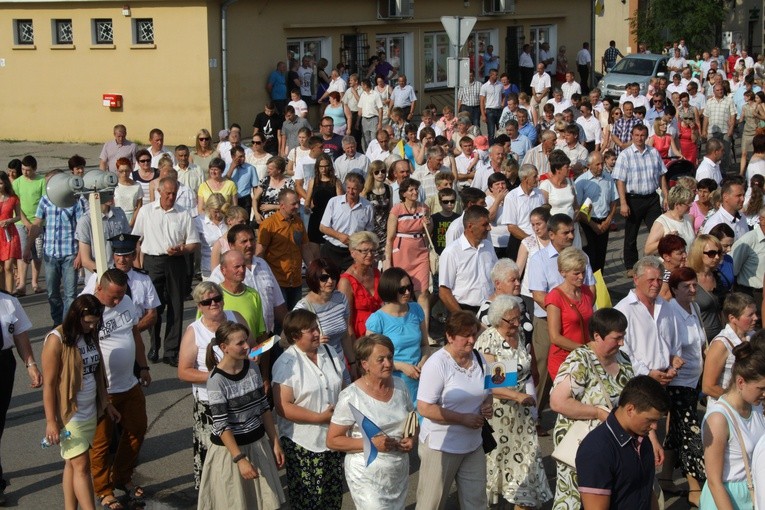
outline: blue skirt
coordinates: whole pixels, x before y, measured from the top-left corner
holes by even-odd
[[[754,506],[748,490],[746,480],[740,481],[726,482],[723,484],[731,500],[734,510],[753,510]],[[708,483],[705,483],[700,498],[699,510],[716,510],[717,508],[712,495],[708,487]]]

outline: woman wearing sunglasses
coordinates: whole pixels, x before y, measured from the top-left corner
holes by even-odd
[[[330,260],[323,258],[317,258],[308,265],[306,276],[306,281],[309,291],[306,296],[295,305],[295,309],[305,309],[315,314],[320,334],[320,340],[322,344],[329,344],[341,357],[345,357],[350,365],[355,364],[353,345],[354,337],[352,329],[349,327],[350,309],[345,295],[337,290],[340,273],[338,267]]]
[[[383,302],[383,306],[366,320],[367,333],[378,333],[391,339],[395,348],[393,354],[394,371],[393,375],[402,379],[406,383],[412,402],[412,406],[416,406],[418,388],[421,369],[430,354],[427,331],[425,325],[423,308],[414,300],[414,289],[412,280],[406,271],[396,266],[383,271],[378,288],[378,293]]]
[[[711,342],[719,333],[723,327],[722,317],[720,312],[724,297],[728,292],[720,280],[719,266],[723,258],[724,253],[721,243],[716,237],[706,234],[700,234],[691,245],[687,257],[686,266],[694,270],[697,274],[698,283],[697,288],[696,302],[700,309],[700,315],[706,334],[707,342]]]
[[[374,232],[381,241],[378,247],[377,254],[377,260],[384,260],[387,220],[391,209],[392,201],[392,189],[386,182],[386,164],[382,161],[371,161],[363,190],[361,194],[363,197],[370,201],[373,207],[374,221]]]
[[[137,169],[133,171],[131,176],[132,180],[138,182],[141,186],[143,194],[142,197],[142,203],[147,205],[150,201],[149,190],[151,181],[159,178],[159,171],[151,166],[152,157],[150,152],[146,149],[142,149],[136,152],[136,160],[138,164]]]
[[[220,156],[219,152],[214,148],[211,135],[208,130],[203,128],[197,133],[195,146],[190,158],[191,162],[199,166],[204,171],[205,180],[209,178],[209,163],[215,158],[221,157]]]
[[[199,318],[188,326],[182,338],[178,363],[178,378],[182,381],[192,383],[192,391],[194,399],[192,435],[193,441],[193,462],[195,489],[199,488],[202,470],[207,452],[209,448],[212,429],[212,415],[209,405],[206,385],[209,375],[205,362],[207,348],[219,326],[228,321],[235,321],[246,326],[246,322],[239,313],[232,311],[224,311],[223,292],[217,284],[207,281],[197,285],[193,291],[192,296],[197,306]],[[217,347],[213,350],[220,360],[223,353]]]

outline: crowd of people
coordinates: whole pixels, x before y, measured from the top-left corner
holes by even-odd
[[[145,501],[145,490],[132,480],[147,425],[145,390],[151,383],[151,363],[165,362],[192,388],[190,464],[200,508],[279,508],[288,500],[293,508],[341,508],[344,480],[357,508],[403,508],[407,497],[410,455],[420,456],[417,508],[441,509],[456,481],[461,508],[484,508],[506,502],[518,508],[539,508],[552,499],[553,508],[650,508],[663,490],[676,490],[675,467],[686,477],[688,503],[703,508],[752,508],[754,495],[765,498],[764,441],[765,350],[760,322],[765,261],[765,96],[750,57],[723,59],[716,50],[696,68],[684,60],[682,43],[673,49],[672,76],[658,79],[644,92],[633,83],[621,98],[605,98],[586,81],[592,63],[586,43],[576,60],[582,84],[564,67],[549,75],[555,57],[543,46],[536,67],[518,87],[493,64],[458,93],[459,111],[427,105],[418,112],[415,89],[380,55],[365,77],[333,69],[323,92],[305,94],[304,79],[313,62],[279,64],[269,79],[271,98],[254,120],[251,146],[245,146],[238,123],[218,132],[217,144],[207,129],[197,131],[194,146],[165,147],[161,129],[149,132],[150,147],[139,149],[119,124],[100,154],[99,168],[118,174],[118,186],[100,205],[110,269],[97,277],[92,219],[84,198],[62,208],[46,197],[46,182],[61,169],[38,175],[34,156],[12,161],[0,179],[0,256],[5,274],[0,302],[3,424],[12,392],[15,346],[35,387],[43,386],[47,442],[61,445],[65,508],[118,508]],[[32,292],[38,293],[43,266],[53,329],[46,335],[39,370],[27,334],[32,327],[20,303],[27,293],[27,266],[32,265]],[[634,287],[613,307],[604,282],[609,235],[619,224],[624,221],[623,265]],[[542,466],[540,414],[549,408],[557,415],[552,434],[558,475],[552,488]],[[196,304],[196,320],[183,324],[184,301]],[[82,175],[87,161],[73,155],[68,170]],[[317,135],[308,121],[310,109],[320,109]],[[584,446],[560,452],[572,437]],[[637,246],[642,224],[648,233],[644,246]],[[284,466],[288,484],[283,488],[277,471]],[[740,139],[741,160],[732,163]]]

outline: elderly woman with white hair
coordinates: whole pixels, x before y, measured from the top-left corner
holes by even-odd
[[[491,326],[488,316],[488,311],[492,303],[498,296],[507,295],[516,297],[520,296],[521,286],[521,280],[519,267],[512,259],[506,258],[500,258],[495,264],[490,273],[491,280],[494,284],[495,291],[480,307],[477,313],[477,317],[483,326],[487,327]]]
[[[475,346],[484,356],[493,374],[496,369],[511,381],[508,386],[493,389],[493,414],[490,423],[499,446],[487,456],[487,496],[490,505],[498,504],[503,498],[518,508],[538,508],[552,497],[543,467],[534,414],[536,393],[531,373],[533,362],[528,346],[520,333],[521,313],[517,299],[509,295],[498,295],[489,307],[487,316],[491,327],[483,332],[477,340]],[[498,368],[494,362],[501,362],[505,369]]]

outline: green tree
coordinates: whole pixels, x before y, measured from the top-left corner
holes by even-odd
[[[652,51],[657,52],[661,51],[664,42],[684,38],[688,47],[693,51],[699,51],[707,49],[720,44],[716,39],[716,35],[725,15],[727,0],[644,0],[635,17],[629,19],[631,30],[640,42],[645,42]]]

